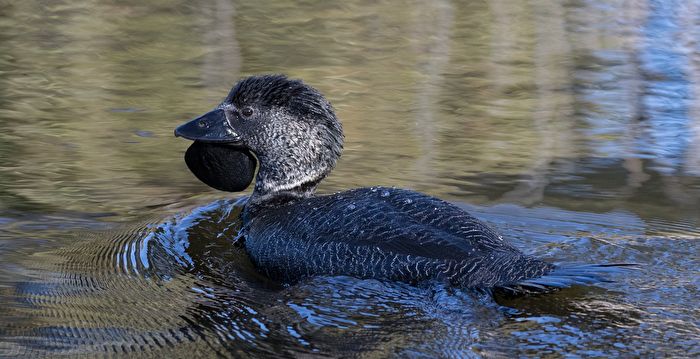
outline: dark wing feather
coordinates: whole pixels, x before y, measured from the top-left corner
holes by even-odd
[[[539,276],[551,270],[552,265],[526,256],[503,241],[495,232],[461,209],[444,201],[411,191],[387,188],[363,188],[337,194],[304,199],[283,205],[249,209],[245,231],[246,246],[253,260],[267,275],[291,282],[308,275],[351,275],[361,277],[382,278],[412,282],[439,277],[461,287],[491,287],[503,283],[512,283]]]
[[[469,256],[478,256],[497,250],[518,252],[503,241],[494,231],[461,209],[444,201],[412,191],[379,187],[381,188],[363,188],[337,194],[312,198],[289,207],[287,213],[291,216],[289,226],[298,232],[310,234],[317,243],[340,241],[357,246],[373,246],[389,252],[414,255],[429,258],[451,260],[462,260]]]

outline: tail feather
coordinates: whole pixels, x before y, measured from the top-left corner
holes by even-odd
[[[530,278],[510,283],[505,283],[496,287],[510,294],[519,294],[544,293],[559,289],[566,288],[576,285],[587,285],[604,282],[612,282],[605,275],[619,272],[630,269],[638,269],[638,264],[622,263],[616,263],[614,264],[596,264],[568,265],[558,266],[546,274],[535,278]]]

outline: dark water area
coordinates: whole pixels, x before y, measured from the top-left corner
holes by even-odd
[[[522,357],[699,357],[700,353],[700,5],[699,1],[444,1],[396,3],[385,1],[330,2],[132,1],[0,1],[0,357],[87,356],[208,357]],[[173,137],[173,127],[214,107],[241,76],[278,71],[304,80],[324,93],[335,107],[345,129],[346,146],[337,168],[319,187],[322,193],[376,185],[410,188],[451,201],[491,225],[521,250],[554,262],[638,262],[641,269],[612,275],[614,282],[523,298],[496,298],[427,282],[418,286],[345,277],[318,277],[288,287],[259,276],[242,248],[234,244],[245,195],[235,196],[207,188],[189,173],[182,158],[188,142]]]

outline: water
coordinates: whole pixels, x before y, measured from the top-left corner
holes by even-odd
[[[0,1],[0,356],[86,355],[117,354],[167,357],[268,355],[357,357],[646,356],[700,356],[700,52],[700,3],[696,1],[546,1],[412,2],[405,4],[369,1],[333,3],[308,1],[293,5],[278,0],[247,3],[160,0],[152,2]],[[316,86],[333,102],[346,130],[346,148],[337,169],[322,185],[321,192],[379,185],[411,188],[452,201],[487,222],[523,251],[556,262],[637,262],[642,270],[613,276],[615,282],[527,298],[493,298],[428,283],[417,288],[396,283],[348,278],[315,278],[288,288],[260,277],[235,241],[240,198],[206,188],[187,171],[182,157],[188,142],[171,137],[174,126],[213,107],[241,75],[281,71]]]

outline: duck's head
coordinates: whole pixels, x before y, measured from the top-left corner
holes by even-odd
[[[195,141],[199,148],[192,151],[188,164],[198,178],[213,187],[212,183],[230,183],[233,179],[224,177],[236,177],[236,191],[247,180],[243,189],[251,182],[255,166],[254,159],[246,153],[252,152],[261,164],[258,171],[253,199],[262,199],[283,192],[298,195],[311,195],[319,182],[332,170],[341,154],[343,143],[342,128],[331,105],[318,91],[299,80],[289,79],[282,75],[264,75],[248,77],[238,82],[219,106],[204,115],[177,127],[174,135]],[[215,166],[208,163],[215,158],[219,164]],[[217,174],[207,168],[220,168]],[[216,153],[212,152],[211,148],[217,148]],[[198,163],[197,167],[189,162]]]

